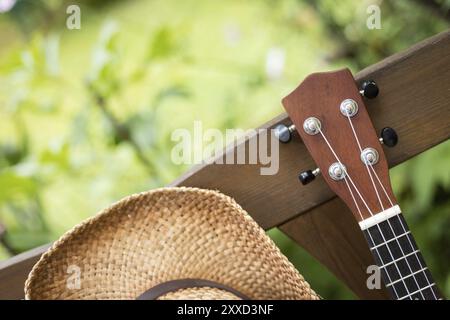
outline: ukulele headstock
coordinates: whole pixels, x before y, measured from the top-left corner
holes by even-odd
[[[361,221],[375,214],[393,206],[396,202],[390,183],[387,161],[381,143],[368,114],[366,107],[351,72],[347,68],[335,72],[317,73],[310,75],[291,93],[282,100],[283,104],[308,150],[316,163],[329,187],[343,200],[352,211],[357,221]]]

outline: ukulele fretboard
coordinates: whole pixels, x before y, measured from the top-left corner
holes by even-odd
[[[380,269],[382,278],[388,290],[393,298],[399,300],[436,300],[441,298],[440,294],[422,256],[405,220],[397,205],[387,210],[361,222],[360,225],[368,244],[377,264]]]

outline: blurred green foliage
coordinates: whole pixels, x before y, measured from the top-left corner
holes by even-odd
[[[67,0],[19,0],[11,11],[0,15],[0,229],[6,229],[1,239],[0,260],[53,240],[77,223],[124,196],[166,184],[182,173],[187,167],[175,166],[170,160],[171,132],[180,127],[191,128],[195,119],[212,128],[255,127],[282,112],[279,100],[311,72],[347,66],[356,71],[425,38],[448,28],[450,1],[334,1],[330,0],[278,1],[143,1],[78,1],[82,15],[82,30],[68,30],[65,26]],[[441,288],[450,296],[450,196],[450,144],[446,142],[391,170],[394,188],[416,238]],[[354,296],[310,256],[276,229],[268,232],[322,297],[342,299]],[[382,30],[366,29],[366,7],[377,3],[381,8]],[[272,50],[280,51],[285,64],[281,74],[272,74],[266,67]]]

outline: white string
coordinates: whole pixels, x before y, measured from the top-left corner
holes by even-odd
[[[374,168],[372,164],[370,164],[370,168],[374,174],[376,178],[386,197],[391,205],[392,206],[394,206],[393,202],[387,192],[384,186],[381,182],[379,177]],[[398,216],[397,216],[404,233],[405,233],[407,229],[404,225],[402,219]],[[424,267],[416,253],[415,255],[416,260],[418,263],[420,268],[423,269]],[[426,272],[424,272],[425,278],[427,282],[428,285],[434,284],[434,282],[430,282],[429,278]],[[407,237],[409,244],[414,251],[414,247],[410,238],[411,237]],[[437,297],[433,289],[431,289],[432,292],[435,299],[437,299]],[[422,292],[420,291],[421,295],[425,300],[425,298]],[[414,278],[417,285],[419,287],[417,280]],[[405,256],[403,250],[401,249],[403,255]],[[406,258],[404,259],[408,262]],[[410,270],[412,272],[411,267]],[[359,140],[358,143],[359,145]]]
[[[355,205],[362,220],[364,220],[363,216],[358,204],[350,187],[346,177],[344,175],[344,180],[350,193]]]
[[[430,286],[430,290],[432,291],[433,295],[436,300],[438,299],[434,291],[431,287],[431,284],[434,284],[434,282],[430,282],[430,281],[426,272],[424,272],[425,277],[427,281],[428,286]],[[400,225],[402,226],[403,232],[406,232],[406,228],[403,223],[402,219],[397,215],[398,220],[400,221]],[[421,262],[416,252],[415,256],[420,268],[423,269],[424,267]],[[408,239],[408,241],[413,251],[415,249],[409,236]],[[422,295],[423,297],[423,294]]]
[[[346,171],[344,180],[353,200],[354,203],[361,217],[363,216],[355,197],[347,180],[347,176],[361,200],[364,204],[372,216],[373,214],[350,176]],[[372,165],[369,163],[370,167],[388,200],[392,206],[394,205]],[[376,186],[369,168],[368,163],[364,161],[370,177],[379,202],[382,209],[384,212],[384,208]],[[327,145],[340,165],[342,166],[342,163],[326,137],[319,127],[319,131],[326,142]],[[348,117],[350,125],[361,152],[362,150],[360,143],[353,126],[350,117]],[[386,245],[387,248],[395,266],[400,276],[402,275],[396,263],[390,248]],[[409,264],[408,260],[405,260],[418,288],[420,290],[417,280],[412,272],[412,269]],[[408,294],[407,295],[412,299],[411,295],[404,279],[400,279],[403,283]],[[377,225],[384,242],[387,242],[379,225]],[[405,256],[404,252],[397,238],[396,239],[403,256]],[[387,221],[392,232],[395,233],[389,220]],[[368,232],[370,238],[373,244],[375,243],[370,232]],[[396,291],[395,286],[392,287],[398,299],[399,296]],[[404,232],[407,232],[401,220],[400,221]],[[416,259],[417,259],[421,268],[423,267],[416,254]],[[386,272],[390,283],[392,283],[389,273]],[[422,291],[418,290],[420,293],[423,299],[425,299]],[[411,247],[413,248],[410,238],[408,237]],[[430,285],[428,277],[426,277],[428,284]],[[436,298],[435,292],[432,290],[434,297]],[[379,255],[382,261],[381,255]]]
[[[361,217],[361,219],[364,219],[361,212],[359,207],[348,182],[346,177],[344,177],[344,180],[351,195],[355,205]],[[397,298],[400,298],[399,294],[398,294],[396,289],[395,286],[392,286],[392,288]],[[370,232],[366,232],[369,236],[371,242],[375,245],[375,243],[372,236]],[[390,283],[392,283],[393,282],[389,274],[386,269],[386,274]],[[384,259],[381,259],[381,254],[379,254],[379,252],[377,248],[374,248],[374,249],[378,254],[383,264],[385,264],[383,260]]]
[[[377,198],[381,208],[381,212],[385,210],[376,186],[369,168],[368,165],[367,161],[363,161],[365,165],[371,180],[373,186],[376,193]],[[363,150],[362,148],[353,125],[348,111],[347,112],[347,117],[354,136],[359,148],[361,155]]]
[[[371,168],[375,176],[383,191],[391,205],[392,206],[394,206],[393,202],[389,196],[386,190],[380,180],[377,174],[372,165],[373,164],[370,164],[370,168]]]
[[[369,207],[360,193],[358,189],[354,183],[349,173],[347,172],[345,172],[345,177],[348,177],[349,180],[355,189],[359,197],[372,217],[373,214]],[[322,131],[321,128],[318,128],[319,133],[321,134],[325,141],[329,149],[330,149],[338,163],[343,167],[343,165],[339,158],[332,147],[331,146],[328,140]]]
[[[378,188],[376,186],[369,168],[368,165],[368,161],[364,161],[367,159],[363,159],[365,164],[371,180],[373,187],[375,191],[380,205],[383,211],[385,210],[378,192]],[[355,130],[351,119],[347,111],[347,117],[350,125],[353,132],[354,137],[357,143],[362,155],[362,148],[358,137]],[[412,277],[416,283],[418,290],[420,287],[417,280],[407,259],[404,259],[407,265]],[[401,245],[398,238],[395,239],[399,247],[403,256],[406,256]],[[384,188],[371,163],[370,165],[378,180],[381,186]],[[395,232],[388,218],[387,222],[394,236],[395,236]],[[377,225],[384,242],[386,242],[384,235],[378,223]],[[389,245],[385,244],[393,260],[395,259],[390,250]],[[400,276],[403,277],[396,263],[394,263]],[[409,290],[403,278],[402,282],[405,283],[404,284],[408,294],[409,294]],[[423,299],[425,298],[422,291],[419,291]],[[410,238],[407,236],[408,240]],[[388,196],[389,202],[390,200]]]
[[[377,174],[372,165],[370,165],[370,167],[378,181],[387,198],[391,205],[392,206],[394,205],[386,190],[380,180]],[[405,233],[407,229],[404,225],[402,219],[398,216],[397,216],[404,233]],[[418,262],[420,268],[423,269],[424,267],[417,254],[415,254],[416,261]],[[430,285],[435,283],[434,282],[430,282],[429,278],[426,272],[424,272],[425,278],[429,287]],[[407,237],[409,244],[414,251],[414,247],[410,238],[411,237]],[[430,288],[432,292],[435,299],[438,299],[436,295],[434,290]],[[421,293],[422,297],[424,298],[423,294]]]
[[[354,197],[350,187],[348,184],[346,176],[352,184],[362,201],[372,216],[373,215],[370,209],[367,205],[355,184],[353,182],[349,174],[345,171],[344,181],[345,181],[354,201],[356,206],[360,210]],[[334,150],[328,140],[323,133],[320,128],[317,128],[326,142],[327,145],[338,162],[342,167],[342,164]],[[395,264],[395,259],[388,245],[386,245],[387,249],[398,272],[401,278],[401,273],[396,263]],[[371,234],[368,230],[368,234],[373,245],[376,245]],[[382,256],[379,253],[378,249],[375,249],[379,256],[382,263],[387,264],[383,260]],[[404,278],[402,281],[409,296],[410,293],[406,285]],[[386,241],[382,232],[378,224],[377,226],[382,236],[385,243]],[[386,270],[386,274],[390,283],[392,283],[391,277]],[[394,286],[392,287],[397,298],[400,298]]]

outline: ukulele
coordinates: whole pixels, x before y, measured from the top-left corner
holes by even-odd
[[[299,177],[303,184],[310,183],[320,172],[330,188],[342,199],[352,212],[367,241],[368,245],[380,272],[383,281],[393,299],[400,300],[438,300],[442,297],[423,258],[403,216],[391,187],[387,162],[381,145],[394,146],[398,140],[395,131],[390,128],[383,128],[381,139],[377,135],[363,101],[362,96],[373,99],[378,93],[378,88],[373,81],[367,81],[362,85],[363,90],[359,90],[351,73],[347,68],[335,72],[317,73],[310,75],[291,93],[283,99],[283,105],[293,123],[289,130],[296,129],[318,167],[317,169],[302,172]]]

